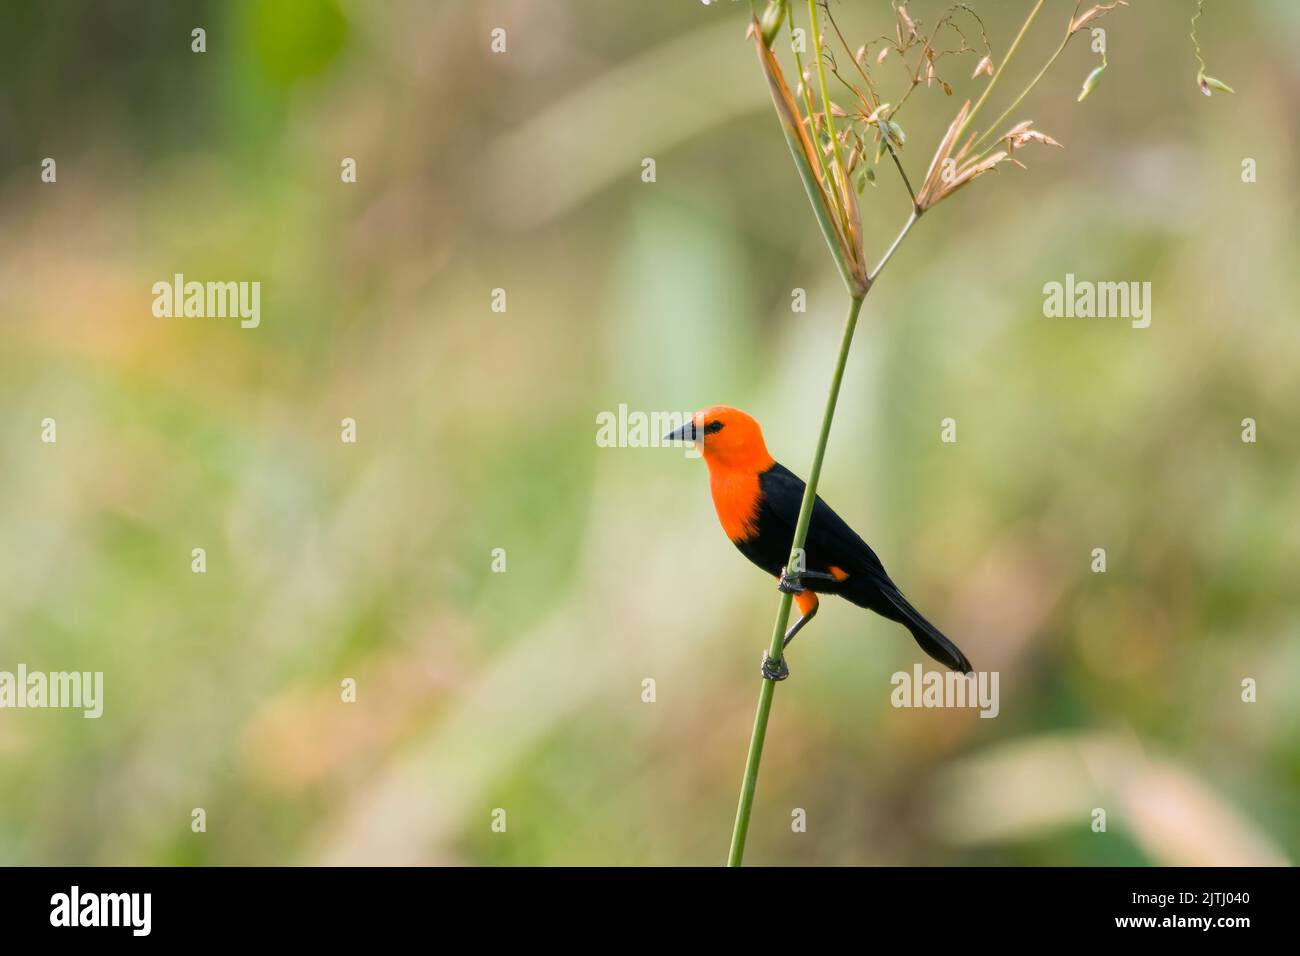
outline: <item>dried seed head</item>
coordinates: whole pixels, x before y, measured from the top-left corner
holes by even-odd
[[[971,78],[974,79],[978,77],[982,74],[992,76],[994,72],[993,64],[989,56],[984,56],[977,65],[973,73]]]
[[[887,56],[891,47],[885,46],[879,53],[876,58],[877,65],[883,63]]]
[[[807,90],[813,89],[811,68],[807,68],[800,74],[800,81],[796,88],[796,95],[801,101],[805,95]]]
[[[955,161],[949,166],[958,133],[964,123],[970,107],[969,99],[959,111],[940,143],[936,151],[921,187],[917,194],[916,207],[923,212],[938,203],[948,192],[948,187],[955,176],[944,171],[955,170]]]
[[[1065,148],[1057,141],[1048,135],[1036,130],[1030,130],[1023,133],[1015,145],[1022,146],[1029,142],[1037,142],[1049,146],[1053,146],[1059,148]]]
[[[1069,33],[1074,34],[1090,21],[1119,5],[1127,5],[1126,0],[1114,0],[1114,2],[1095,5],[1072,19],[1069,26]]]
[[[917,196],[916,205],[923,212],[949,196],[982,174],[993,169],[1005,160],[1024,167],[1009,154],[1011,150],[1031,141],[1060,147],[1059,143],[1047,135],[1032,129],[1030,120],[1015,125],[1001,140],[1009,143],[1008,149],[995,152],[983,157],[968,155],[977,137],[973,132],[960,149],[956,149],[956,139],[966,120],[970,107],[969,99],[954,119],[937,150]]]
[[[1060,143],[1051,137],[1037,130],[1031,129],[1032,121],[1027,120],[1020,123],[1010,129],[999,141],[1007,143],[1009,151],[1013,152],[1031,142],[1036,142],[1045,145],[1063,148]]]
[[[911,40],[916,38],[918,32],[917,27],[906,11],[906,4],[902,3],[896,8],[896,12],[901,25],[906,34],[907,39]]]

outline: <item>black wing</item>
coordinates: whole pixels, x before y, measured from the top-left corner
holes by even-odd
[[[834,583],[804,579],[805,586],[816,592],[840,594],[852,602],[906,626],[922,649],[934,659],[961,673],[970,673],[971,665],[961,650],[910,604],[888,575],[875,552],[818,496],[815,501],[805,548],[807,570],[826,572],[833,565],[849,575],[844,581]],[[805,487],[804,482],[779,463],[760,475],[760,486],[764,494],[759,516],[760,539],[781,542],[778,549],[767,543],[764,551],[776,551],[777,555],[765,554],[766,559],[775,562],[774,574],[778,574],[788,557]],[[755,556],[750,558],[765,567]]]
[[[805,544],[807,570],[824,572],[833,565],[852,576],[866,577],[893,586],[878,557],[854,530],[817,495]],[[805,488],[804,481],[777,462],[759,476],[762,495],[758,517],[759,539],[763,541],[764,562],[751,555],[752,559],[776,575],[787,561]],[[824,590],[814,584],[813,590]]]

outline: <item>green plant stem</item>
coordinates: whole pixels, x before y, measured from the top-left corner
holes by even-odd
[[[825,452],[847,361],[862,303],[867,291],[851,299],[825,407],[819,437],[799,513],[787,567],[797,567],[796,559],[805,543]],[[762,683],[739,799],[727,866],[741,866],[753,804],[764,742],[774,694],[775,682],[765,678]],[[768,655],[775,663],[781,660],[784,636],[792,605],[792,594],[782,591],[774,624]],[[915,208],[906,223],[871,274],[870,281],[874,282],[919,218],[920,214]]]
[[[922,211],[914,208],[909,218],[868,277],[869,282],[873,284],[918,220]]]

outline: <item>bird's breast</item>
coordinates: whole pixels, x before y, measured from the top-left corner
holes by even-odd
[[[758,473],[754,472],[741,472],[718,468],[710,470],[710,489],[718,518],[728,538],[734,542],[739,542],[754,536],[758,530],[758,516],[761,493]]]

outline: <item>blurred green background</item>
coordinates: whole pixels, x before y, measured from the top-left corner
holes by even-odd
[[[0,863],[718,864],[724,861],[777,593],[716,527],[702,463],[668,448],[597,448],[595,416],[618,407],[679,412],[723,402],[754,413],[776,458],[806,473],[846,302],[785,147],[745,29],[747,4],[731,2],[35,2],[0,9],[0,667],[105,672],[105,714],[0,710]],[[1190,2],[1138,3],[1107,16],[1110,68],[1088,101],[1074,100],[1096,57],[1079,37],[1011,120],[1031,118],[1067,149],[1033,148],[924,217],[866,303],[823,473],[822,495],[863,533],[916,604],[1001,682],[1001,715],[892,709],[890,675],[925,660],[903,629],[833,600],[791,651],[792,679],[777,692],[746,861],[759,864],[1131,864],[1292,862],[1300,845],[1300,287],[1297,179],[1300,7],[1286,0],[1211,4],[1201,26],[1206,62],[1238,95],[1200,96],[1188,30]],[[192,279],[261,281],[262,324],[153,317],[151,284],[179,272]],[[1152,282],[1153,322],[1044,318],[1042,286],[1071,272],[1082,279]],[[983,88],[965,57],[947,71],[956,95],[919,87],[906,107],[904,161],[917,184],[960,101]],[[861,204],[869,258],[878,257],[907,214],[907,198],[887,168]],[[1073,3],[1049,0],[1003,89],[1013,94],[1054,49]],[[894,30],[888,3],[832,1],[852,43]],[[1030,3],[978,2],[999,59]],[[912,17],[930,23],[945,4],[915,1]],[[942,418],[958,419],[958,443],[939,442]],[[358,182],[340,183],[342,157],[357,159]],[[57,184],[40,182],[42,158],[57,159]],[[1258,443],[1240,441],[1242,418],[1258,420]],[[39,441],[43,418],[57,420],[57,445]],[[357,419],[357,444],[339,441],[344,417]],[[190,52],[192,28],[207,29],[207,53]],[[207,574],[190,572],[194,547],[207,549]],[[1095,547],[1107,548],[1107,573],[1088,570]],[[1093,807],[1107,809],[1107,833],[1091,832]],[[793,288],[807,289],[807,313],[790,311]],[[1241,702],[1242,679],[1258,681],[1258,702]],[[1241,182],[1243,158],[1257,160],[1258,182]],[[506,29],[507,53],[489,51],[495,27]]]

